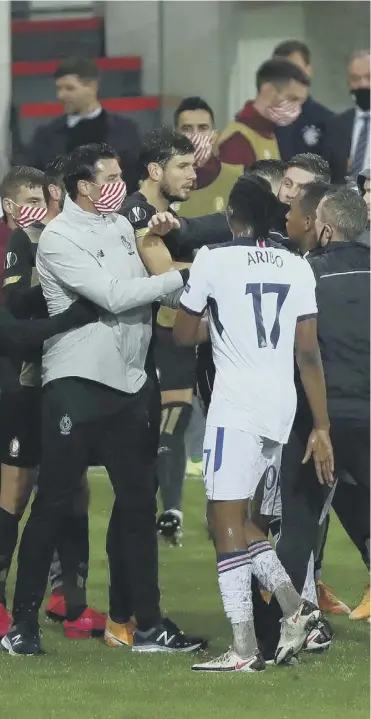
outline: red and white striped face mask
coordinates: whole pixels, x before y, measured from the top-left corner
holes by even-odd
[[[213,145],[215,140],[215,134],[214,132],[210,134],[200,133],[192,133],[186,135],[190,140],[194,146],[195,150],[195,166],[200,167],[204,166],[208,161],[212,154]]]
[[[26,228],[30,226],[36,222],[41,222],[47,214],[47,210],[46,207],[42,207],[26,205],[19,205],[19,213],[15,220],[17,225],[22,228]]]
[[[122,181],[112,183],[106,183],[98,186],[100,187],[100,196],[98,201],[92,201],[96,209],[102,214],[108,214],[118,212],[127,194],[126,182]]]
[[[295,122],[301,113],[302,109],[300,103],[297,102],[281,101],[280,104],[274,107],[267,107],[267,115],[270,120],[279,126],[287,126]]]

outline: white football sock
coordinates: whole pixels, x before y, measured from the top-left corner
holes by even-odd
[[[234,552],[219,554],[217,560],[219,586],[226,615],[232,625],[234,640],[234,649],[241,658],[248,658],[257,652],[257,644],[254,627],[251,582],[251,561],[248,551],[242,550]]]
[[[300,596],[296,591],[288,575],[273,549],[267,540],[258,540],[250,543],[248,549],[251,558],[252,570],[255,575],[261,584],[275,596],[282,610],[284,617],[292,616],[300,606],[301,600]]]

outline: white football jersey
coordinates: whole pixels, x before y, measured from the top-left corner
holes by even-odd
[[[314,275],[308,262],[301,257],[282,248],[273,247],[269,242],[259,242],[246,238],[239,238],[230,244],[211,248],[203,247],[198,253],[191,269],[189,282],[181,299],[181,307],[189,313],[202,315],[207,308],[216,374],[207,423],[214,426],[236,428],[282,443],[288,440],[296,409],[296,392],[294,382],[294,342],[297,322],[317,316]]]

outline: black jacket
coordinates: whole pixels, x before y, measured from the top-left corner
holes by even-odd
[[[285,127],[277,127],[275,132],[277,139],[281,156],[284,161],[288,161],[295,155],[301,153],[314,153],[322,155],[323,151],[323,142],[327,125],[333,116],[333,113],[326,107],[309,97],[303,104],[301,113],[296,121],[290,125]]]
[[[129,194],[137,189],[139,176],[138,159],[140,148],[140,138],[136,126],[132,120],[104,111],[107,119],[107,133],[104,140],[117,151],[121,159],[124,178],[127,184]],[[47,124],[37,128],[30,144],[25,150],[24,164],[44,170],[47,163],[57,155],[66,154],[67,144],[67,131],[66,116],[61,116]]]
[[[340,184],[345,183],[345,178],[349,173],[348,166],[350,155],[354,120],[355,118],[355,109],[353,108],[333,117],[328,124],[324,139],[323,155],[329,163],[331,172],[332,182]]]
[[[232,234],[227,219],[226,214],[221,212],[194,218],[179,218],[181,226],[179,230],[172,231],[166,235],[165,242],[173,257],[177,259],[184,256],[191,251],[195,251],[205,245],[210,245],[223,244],[232,240]],[[289,210],[282,205],[279,214],[274,222],[269,234],[271,240],[290,249],[291,249],[290,243],[285,232],[285,223],[284,218]]]
[[[370,403],[370,248],[358,242],[334,242],[311,254],[309,260],[317,279],[318,327],[318,334],[326,380],[330,420],[350,420],[354,422],[369,423]]]
[[[57,334],[97,321],[97,312],[88,301],[80,299],[76,301],[65,311],[50,318],[26,319],[17,319],[4,307],[0,307],[0,357],[6,357],[16,361],[22,360],[31,362],[40,360],[43,342]],[[44,305],[45,313],[47,315],[46,305],[42,293],[41,287],[33,287],[30,291],[34,296],[35,304]]]

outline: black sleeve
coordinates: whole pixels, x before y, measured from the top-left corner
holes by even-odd
[[[61,331],[60,328],[61,323],[58,315],[49,319],[22,320],[14,318],[11,314],[4,309],[0,309],[0,355],[12,358],[19,358],[25,361],[32,361],[40,358],[40,354],[43,342]]]
[[[148,224],[151,218],[155,214],[155,209],[148,203],[139,198],[137,199],[134,195],[124,202],[120,212],[131,224],[137,237],[143,236],[148,230]]]
[[[32,272],[34,267],[34,250],[31,242],[27,234],[21,229],[17,228],[12,233],[8,241],[6,252],[2,295],[4,304],[15,317],[23,318],[32,316],[30,304],[30,295],[29,291],[31,287]]]
[[[98,313],[93,304],[81,298],[63,312],[50,318],[42,319],[17,319],[11,315],[9,311],[4,308],[0,307],[0,355],[24,361],[39,361],[43,343],[55,335],[97,321]]]
[[[180,229],[171,231],[165,238],[165,242],[173,257],[181,256],[185,253],[199,249],[205,245],[223,244],[231,240],[232,236],[226,217],[224,213],[214,213],[214,214],[193,218],[179,218],[181,225]]]
[[[49,147],[48,136],[49,135],[46,124],[44,126],[37,128],[30,143],[23,148],[23,164],[32,167],[34,167],[43,171],[45,168],[45,149]]]

